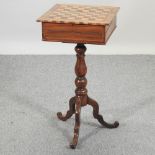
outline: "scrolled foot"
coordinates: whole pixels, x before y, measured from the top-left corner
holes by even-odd
[[[119,122],[117,121],[116,122],[115,120],[114,125],[116,129],[119,125]]]
[[[117,121],[116,121],[113,123],[108,123],[105,121],[104,120],[102,116],[102,115],[99,114],[99,108],[98,103],[94,100],[88,97],[88,104],[92,106],[93,108],[93,114],[94,118],[98,120],[100,124],[102,124],[104,127],[109,128],[117,128],[119,126],[119,122]]]
[[[61,112],[58,112],[57,115],[58,118],[63,121],[66,121],[68,119],[64,116],[63,116]]]
[[[74,135],[72,142],[70,144],[70,148],[75,149],[77,145],[78,141],[78,136],[76,135]]]
[[[74,144],[70,144],[70,148],[75,149],[76,147],[76,145]]]
[[[58,111],[57,116],[60,120],[65,121],[71,117],[75,112],[75,97],[72,97],[69,102],[69,109],[64,117],[60,111],[59,113]]]

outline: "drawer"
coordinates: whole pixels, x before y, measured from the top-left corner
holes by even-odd
[[[110,25],[97,25],[75,24],[57,23],[46,22],[42,22],[42,40],[45,41],[49,41],[73,43],[77,43],[96,44],[105,44],[116,26],[116,18],[114,18]]]

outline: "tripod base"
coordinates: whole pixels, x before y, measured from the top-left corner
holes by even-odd
[[[66,114],[67,115],[62,115],[62,113],[60,112],[57,113],[58,118],[63,121],[65,121],[70,118],[74,113],[75,115],[75,120],[74,135],[73,139],[70,145],[71,148],[74,149],[76,148],[78,141],[80,125],[80,111],[82,106],[86,106],[82,104],[81,101],[80,97],[75,97],[77,96],[73,97],[72,97],[69,102],[69,109]],[[95,119],[97,119],[100,124],[107,128],[113,129],[111,128],[117,128],[119,126],[119,122],[115,121],[115,122],[111,124],[106,122],[103,118],[102,115],[99,114],[99,107],[98,103],[94,100],[87,96],[87,105],[88,105],[92,106],[93,110],[93,115]]]

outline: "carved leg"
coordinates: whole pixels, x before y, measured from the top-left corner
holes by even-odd
[[[105,122],[102,116],[102,115],[99,114],[99,108],[98,103],[94,100],[88,97],[88,104],[92,106],[93,108],[93,114],[94,118],[98,120],[100,124],[101,123],[104,127],[109,128],[117,128],[119,126],[119,122],[116,121],[112,124]]]
[[[71,117],[75,112],[75,97],[72,97],[69,101],[69,109],[64,117],[61,112],[58,112],[57,115],[60,120],[65,121]]]
[[[80,117],[81,103],[81,98],[78,96],[77,95],[75,106],[75,123],[74,132],[74,136],[72,141],[70,145],[71,148],[74,149],[75,149],[78,142],[79,133],[80,125]]]

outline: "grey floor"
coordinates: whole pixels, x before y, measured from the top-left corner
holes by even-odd
[[[111,122],[117,120],[121,123],[118,129],[107,129],[102,127],[92,116],[92,108],[88,106],[82,108],[81,115],[81,124],[79,142],[76,150],[71,150],[68,145],[71,140],[73,135],[74,117],[66,122],[59,121],[56,116],[57,111],[65,112],[68,108],[68,101],[70,97],[74,95],[74,81],[75,77],[74,72],[75,56],[0,56],[0,155],[67,155],[71,154],[106,155],[155,155],[155,56],[87,56],[86,58],[88,69],[88,86],[89,96],[97,100],[100,106],[100,111],[106,121]]]

